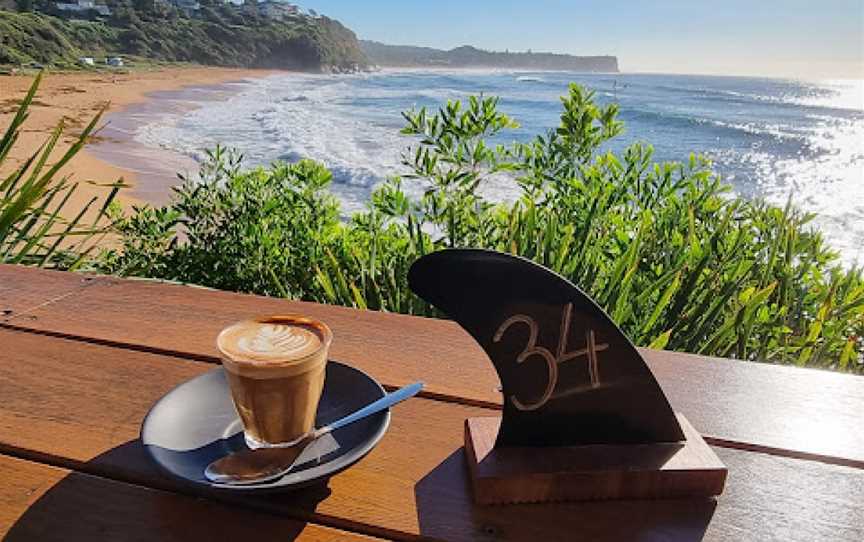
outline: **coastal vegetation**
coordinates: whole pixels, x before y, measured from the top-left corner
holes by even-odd
[[[167,3],[119,0],[111,3],[111,16],[91,20],[65,19],[38,11],[25,10],[18,12],[0,10],[0,64],[21,65],[35,64],[65,68],[74,67],[81,56],[133,55],[155,61],[188,62],[220,66],[291,69],[314,71],[348,71],[364,67],[368,63],[354,33],[332,18],[299,15],[276,19],[267,17],[255,10],[204,0],[200,11],[193,16]]]
[[[82,227],[79,219],[60,222],[65,190],[75,189],[65,178],[56,179],[57,165],[43,169],[55,138],[0,184],[0,261],[176,280],[230,290],[421,315],[440,316],[406,287],[407,269],[418,256],[447,247],[482,247],[522,255],[555,270],[588,292],[637,344],[696,353],[864,373],[864,279],[859,268],[845,268],[809,222],[812,217],[788,205],[783,208],[734,196],[703,157],[692,156],[684,163],[657,163],[648,144],[635,144],[616,154],[606,144],[623,131],[616,105],[599,106],[584,88],[572,84],[563,100],[559,126],[527,143],[496,146],[517,123],[499,111],[495,97],[473,97],[465,102],[449,102],[434,113],[425,109],[405,112],[405,172],[376,188],[365,211],[346,218],[328,187],[333,175],[323,164],[310,160],[246,169],[239,153],[218,147],[209,153],[198,177],[182,178],[169,204],[160,207],[140,206],[126,214],[110,202],[117,185],[95,217],[102,222]],[[503,179],[517,184],[521,194],[512,202],[491,201],[483,195],[486,184]],[[34,86],[0,145],[0,160],[7,155],[33,98]],[[90,243],[65,243],[78,237],[89,240],[110,230],[115,240],[95,254]],[[78,151],[96,125],[95,119],[59,163]]]

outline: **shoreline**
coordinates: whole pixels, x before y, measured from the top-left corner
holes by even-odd
[[[159,156],[159,149],[152,149],[134,141],[128,134],[135,126],[117,127],[119,117],[131,109],[143,106],[152,101],[154,93],[176,91],[198,87],[210,87],[253,78],[260,78],[280,72],[272,70],[261,70],[194,66],[131,71],[125,73],[91,72],[46,73],[34,99],[29,116],[22,127],[20,136],[0,173],[6,173],[19,166],[49,137],[52,130],[62,121],[65,126],[64,133],[49,161],[56,160],[72,144],[86,124],[104,107],[105,111],[97,135],[60,172],[79,184],[68,204],[67,210],[78,210],[94,197],[101,199],[107,196],[111,189],[101,186],[121,179],[130,187],[120,190],[116,201],[127,210],[133,205],[151,202],[141,191],[147,184],[141,181],[147,176],[147,163],[165,164],[165,156]],[[16,103],[23,98],[33,81],[34,75],[0,75],[0,131],[4,130],[14,114]],[[176,180],[174,170],[164,185],[174,185]],[[109,160],[113,154],[124,159]],[[130,156],[139,159],[138,163],[129,161]],[[163,167],[158,175],[168,175]]]
[[[98,160],[119,167],[135,175],[136,181],[126,192],[128,197],[147,204],[160,205],[168,203],[172,188],[178,184],[177,174],[194,174],[201,165],[193,158],[174,150],[144,143],[136,139],[137,131],[141,126],[174,121],[210,102],[221,102],[240,92],[244,83],[279,72],[268,71],[264,73],[255,72],[252,76],[197,82],[172,88],[161,88],[146,93],[143,100],[129,104],[111,111],[104,119],[104,129],[100,131],[99,139],[88,147],[88,153]]]

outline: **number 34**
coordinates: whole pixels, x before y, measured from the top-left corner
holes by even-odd
[[[559,341],[556,354],[537,344],[539,328],[535,320],[529,316],[522,314],[513,315],[502,323],[493,337],[493,342],[499,342],[508,328],[517,323],[525,323],[529,329],[529,337],[528,342],[522,352],[516,357],[516,362],[520,364],[532,356],[541,356],[545,361],[547,366],[548,378],[545,390],[538,400],[532,403],[523,403],[513,394],[509,398],[518,410],[529,411],[539,409],[552,398],[558,379],[558,365],[581,356],[587,356],[591,387],[599,385],[597,352],[608,349],[608,344],[595,344],[594,330],[587,330],[586,335],[586,348],[571,352],[567,352],[567,340],[570,328],[573,304],[569,303],[563,307],[561,319]]]

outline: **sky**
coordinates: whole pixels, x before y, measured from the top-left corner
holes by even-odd
[[[617,55],[622,72],[694,73],[821,78],[864,78],[864,0],[656,0],[652,1],[598,0],[298,0],[301,7],[314,9],[347,25],[361,37],[387,43],[426,46],[447,49],[466,44],[492,50],[547,51],[583,55],[604,54]]]

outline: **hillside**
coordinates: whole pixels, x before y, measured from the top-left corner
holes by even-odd
[[[127,4],[118,3],[109,17],[102,20],[68,20],[41,13],[0,10],[0,64],[49,64],[65,67],[74,65],[80,56],[133,55],[159,61],[178,61],[220,66],[293,69],[308,71],[350,71],[366,67],[367,61],[353,32],[335,20],[324,17],[299,16],[283,20],[275,20],[238,8],[224,5],[202,8],[199,16],[189,17],[165,4],[154,4],[149,12],[137,11]]]
[[[563,70],[589,72],[618,72],[617,58],[613,56],[579,56],[551,53],[515,52],[497,52],[487,51],[468,46],[457,47],[448,51],[425,47],[389,45],[373,41],[360,40],[360,45],[371,62],[380,66],[405,67],[447,67],[458,68],[481,67],[550,70]]]

